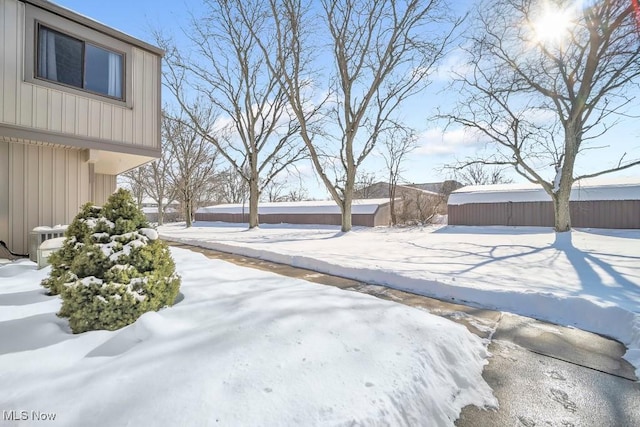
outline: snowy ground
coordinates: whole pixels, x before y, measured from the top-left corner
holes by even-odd
[[[586,229],[562,235],[563,239],[556,241],[554,232],[550,228],[522,227],[435,227],[396,229],[384,227],[356,229],[343,235],[336,226],[264,225],[259,229],[248,231],[245,227],[233,224],[199,222],[192,229],[185,229],[183,224],[166,225],[159,230],[162,237],[249,256],[253,256],[445,299],[451,298],[481,306],[520,314],[565,325],[571,325],[618,339],[629,348],[625,356],[636,368],[636,374],[640,377],[640,230],[606,230]]]
[[[25,260],[0,267],[0,408],[3,412],[3,426],[20,424],[7,419],[23,420],[29,425],[55,416],[55,425],[91,426],[311,425],[451,425],[465,404],[493,405],[497,404],[481,375],[487,356],[486,343],[468,332],[464,327],[415,309],[367,296],[233,265],[182,249],[171,249],[183,281],[181,291],[185,298],[172,307],[144,315],[134,324],[117,331],[95,331],[73,336],[64,320],[56,317],[60,298],[46,296],[39,283],[49,269],[37,271],[34,264]]]

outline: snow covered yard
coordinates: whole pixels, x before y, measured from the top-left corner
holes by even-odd
[[[460,301],[577,327],[616,338],[629,348],[625,356],[636,368],[636,374],[640,377],[640,230],[575,230],[571,233],[572,241],[556,241],[553,229],[538,227],[487,227],[357,228],[345,235],[336,226],[263,225],[259,229],[248,231],[244,225],[200,222],[190,229],[185,229],[183,223],[163,226],[159,232],[164,238],[293,265],[435,297]]]
[[[362,294],[350,292],[209,259],[200,254],[175,248],[171,250],[183,282],[181,290],[185,298],[173,307],[143,315],[136,323],[116,331],[95,331],[72,335],[65,320],[55,317],[61,299],[47,296],[38,284],[50,269],[36,271],[34,263],[23,261],[0,267],[0,407],[5,425],[13,425],[9,417],[35,422],[38,415],[53,414],[57,425],[73,426],[98,425],[189,425],[451,425],[466,404],[489,405],[497,404],[481,375],[487,356],[486,343],[459,325],[424,312]]]

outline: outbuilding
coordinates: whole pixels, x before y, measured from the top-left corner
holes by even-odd
[[[500,184],[502,185],[469,186],[456,190],[450,195],[448,203],[448,224],[453,225],[465,225],[480,226],[495,225],[518,226],[537,226],[554,227],[554,211],[551,199],[541,186],[533,184]],[[571,226],[582,228],[640,229],[640,178],[624,178],[613,180],[584,180],[576,182],[573,187],[570,200]]]
[[[282,223],[297,224],[341,225],[341,211],[334,201],[329,201],[315,201],[260,203],[258,208],[259,222],[263,224],[278,224]],[[389,199],[357,199],[352,202],[352,225],[357,226],[366,226],[371,227],[389,225],[390,218]],[[249,209],[248,204],[221,204],[198,209],[195,215],[196,221],[217,221],[235,223],[248,223]]]

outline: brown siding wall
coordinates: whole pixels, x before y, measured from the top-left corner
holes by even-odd
[[[448,224],[453,225],[472,225],[476,226],[495,225],[518,226],[537,226],[554,227],[554,214],[552,202],[508,202],[506,203],[482,203],[459,205],[449,205],[448,210]],[[640,229],[640,200],[610,201],[575,201],[570,204],[572,227],[583,228]]]
[[[612,201],[590,201],[572,202],[571,209],[571,215],[572,223],[573,227],[592,228],[638,229],[640,229],[640,200],[626,200],[624,201],[614,200]]]
[[[341,225],[341,214],[261,214],[259,217],[259,222],[265,224],[278,224],[282,223],[293,224]],[[196,221],[217,221],[233,223],[243,223],[248,222],[248,213],[244,215],[240,214],[216,213],[196,213],[195,217]],[[386,225],[388,219],[382,224],[376,224],[376,222],[385,221],[384,213],[378,217],[374,214],[352,214],[352,222],[354,226],[363,226],[372,227],[378,225]]]

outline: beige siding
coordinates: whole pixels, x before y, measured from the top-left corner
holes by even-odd
[[[28,234],[34,227],[70,223],[80,206],[90,200],[101,205],[116,188],[116,174],[149,161],[159,155],[160,50],[105,27],[98,31],[89,28],[101,25],[44,2],[37,8],[17,0],[0,0],[0,240],[4,240],[14,252],[28,252]],[[108,46],[125,54],[125,101],[121,102],[34,78],[33,70],[35,18],[39,21],[81,38]]]
[[[25,4],[16,0],[0,0],[0,87],[2,95],[0,99],[0,123],[53,132],[70,134],[78,137],[91,138],[151,148],[159,148],[158,127],[159,116],[158,112],[159,96],[158,75],[160,56],[133,46],[126,60],[132,63],[131,99],[127,100],[128,106],[118,105],[108,101],[102,101],[72,93],[61,86],[53,88],[38,84],[25,82],[24,70],[25,52]]]
[[[373,222],[372,226],[389,226],[391,223],[391,218],[390,203],[379,206],[374,215]]]
[[[94,183],[94,198],[93,202],[97,205],[103,205],[107,200],[110,195],[115,192],[117,183],[116,182],[116,175],[95,174]]]
[[[78,212],[80,206],[88,201],[90,197],[88,164],[85,159],[86,155],[82,150],[42,146],[12,142],[0,141],[0,178],[4,184],[0,184],[0,240],[5,240],[13,252],[24,253],[28,251],[28,235],[30,230],[39,225],[52,226],[58,224],[68,224]]]
[[[19,67],[22,56],[18,52],[22,50],[21,42],[21,38],[17,37],[21,30],[21,26],[19,25],[22,9],[15,0],[0,0],[0,57],[2,62],[0,64],[0,87],[2,94],[3,104],[9,103],[15,107],[12,109],[0,108],[0,121],[14,123],[17,121],[18,90],[16,83],[6,76],[13,76]]]
[[[5,143],[0,140],[0,240],[7,242],[10,228],[9,221],[9,172],[8,143]]]

